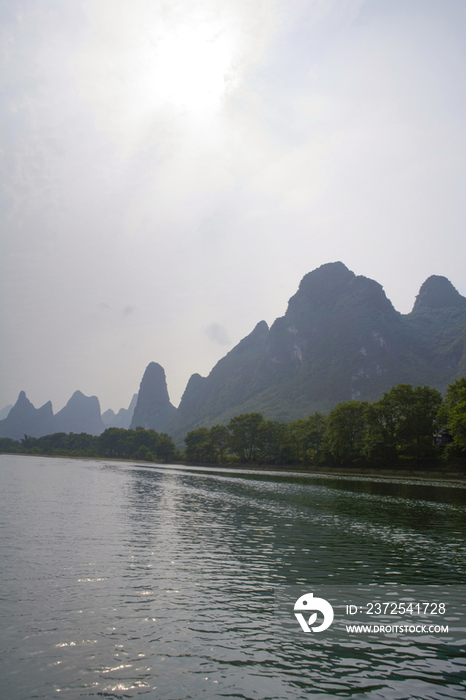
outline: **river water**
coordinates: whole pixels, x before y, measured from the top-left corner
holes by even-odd
[[[285,474],[158,466],[85,460],[0,455],[0,487],[1,699],[16,700],[63,698],[245,699],[356,698],[384,700],[466,698],[466,632],[463,618],[456,617],[457,637],[378,635],[338,639],[303,633],[297,624],[291,634],[276,629],[277,591],[357,590],[388,591],[397,595],[402,590],[466,591],[466,490],[464,486]]]

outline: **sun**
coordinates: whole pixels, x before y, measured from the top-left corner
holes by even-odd
[[[119,2],[114,7],[124,8],[120,13],[106,14],[95,18],[94,28],[90,38],[76,60],[78,90],[86,102],[92,105],[99,126],[120,140],[126,140],[125,134],[135,133],[162,118],[175,115],[193,123],[209,123],[221,109],[224,97],[235,85],[235,67],[241,42],[238,24],[225,14],[197,15],[193,12],[180,12],[166,15],[148,12],[148,3],[122,6]],[[189,2],[182,7],[187,10]]]
[[[200,22],[181,25],[162,38],[154,50],[152,61],[153,72],[151,77],[149,70],[146,79],[152,83],[148,88],[154,91],[154,97],[159,101],[165,102],[194,113],[215,111],[233,80],[232,66],[235,43],[232,33],[214,23]]]

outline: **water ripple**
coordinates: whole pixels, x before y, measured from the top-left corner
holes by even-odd
[[[220,698],[291,700],[346,697],[382,700],[465,698],[466,694],[464,643],[440,647],[434,638],[358,640],[347,644],[307,639],[306,635],[276,636],[273,632],[274,587],[278,585],[364,584],[462,584],[466,579],[466,490],[419,483],[417,498],[413,483],[326,478],[252,471],[242,475],[223,470],[167,468],[73,460],[0,456],[2,636],[0,648],[5,665],[2,675],[2,691],[9,700],[60,697],[70,700],[84,697],[193,699]]]

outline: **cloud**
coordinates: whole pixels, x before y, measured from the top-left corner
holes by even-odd
[[[226,330],[224,326],[215,322],[203,329],[205,334],[211,341],[220,345],[230,345],[231,341]]]

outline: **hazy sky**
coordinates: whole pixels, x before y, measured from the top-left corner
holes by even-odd
[[[271,324],[284,310],[304,274],[327,262],[341,260],[353,271],[379,281],[399,312],[410,312],[420,285],[432,274],[445,275],[466,297],[466,0],[72,0],[3,0],[0,4],[1,78],[1,135],[0,350],[1,362],[0,407],[15,402],[21,389],[37,407],[51,399],[56,413],[77,389],[100,398],[101,409],[127,407],[150,360],[165,367],[171,400],[176,406],[192,372],[207,375],[215,363],[262,319]]]

